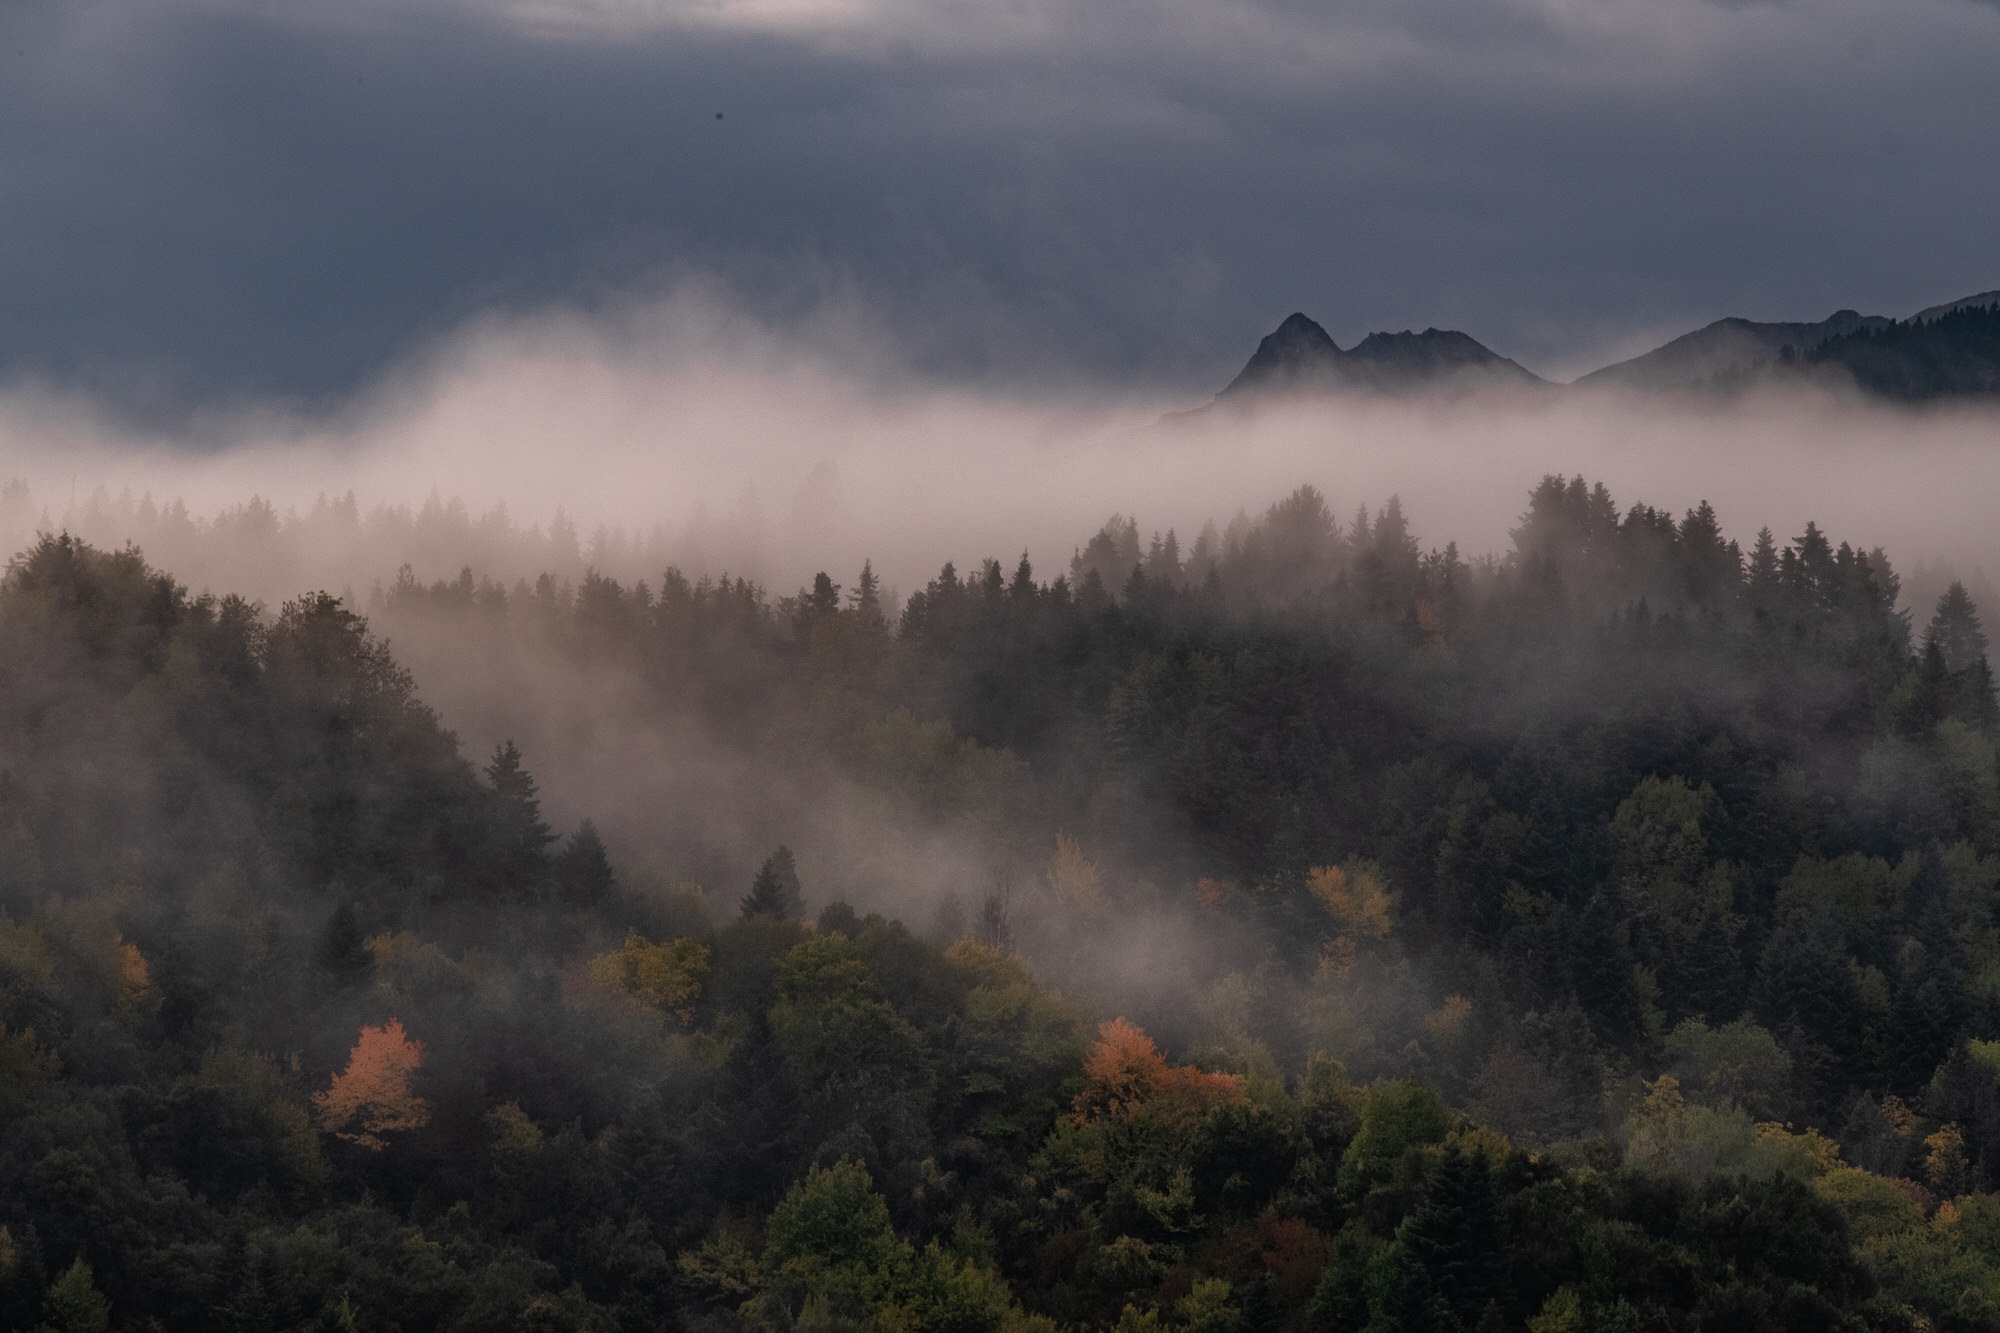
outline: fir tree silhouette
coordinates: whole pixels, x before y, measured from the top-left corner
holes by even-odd
[[[802,905],[802,893],[793,854],[788,847],[781,845],[763,864],[753,881],[751,892],[741,902],[742,915],[746,920],[760,916],[769,916],[781,920],[794,919],[799,915]]]

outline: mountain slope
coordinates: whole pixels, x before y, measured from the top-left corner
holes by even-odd
[[[1243,369],[1217,398],[1227,399],[1302,393],[1368,392],[1400,395],[1501,386],[1529,387],[1547,385],[1544,380],[1460,332],[1429,328],[1422,332],[1372,333],[1350,350],[1342,350],[1320,325],[1301,313],[1294,313],[1262,341]]]
[[[1984,307],[2000,303],[2000,288],[1924,309],[1911,317],[1912,322],[1926,322],[1960,310],[1972,307]]]
[[[1891,325],[1894,321],[1885,316],[1865,316],[1846,308],[1819,322],[1758,322],[1734,317],[1721,319],[1644,354],[1594,371],[1573,382],[1578,386],[1609,387],[1655,392],[1700,389],[1774,361],[1786,352],[1807,350],[1831,338]]]

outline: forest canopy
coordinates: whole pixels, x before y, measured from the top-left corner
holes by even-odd
[[[1187,542],[1114,517],[1057,574],[987,558],[892,597],[870,564],[783,595],[722,575],[419,581],[407,566],[362,602],[309,591],[275,609],[189,591],[139,552],[42,535],[0,580],[0,1327],[30,1329],[1453,1330],[2000,1329],[2000,717],[1979,606],[1961,583],[1911,616],[1889,556],[1819,530],[1732,541],[1707,503],[1677,516],[1553,475],[1533,489],[1504,554],[1424,548],[1395,499],[1342,520],[1311,486]],[[536,776],[582,706],[688,760],[707,804],[556,820],[582,802]],[[474,700],[514,736],[468,754],[438,699]]]

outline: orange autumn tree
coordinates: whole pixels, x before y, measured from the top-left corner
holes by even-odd
[[[1174,1118],[1197,1114],[1214,1106],[1248,1101],[1238,1076],[1226,1073],[1210,1073],[1194,1067],[1170,1065],[1149,1036],[1122,1017],[1105,1022],[1083,1065],[1089,1083],[1073,1102],[1075,1116],[1080,1123],[1107,1117],[1127,1120],[1145,1116],[1165,1115]]]
[[[381,1133],[422,1127],[430,1118],[430,1105],[411,1091],[412,1078],[421,1065],[424,1044],[407,1036],[399,1019],[392,1018],[380,1027],[362,1026],[346,1067],[325,1091],[314,1095],[315,1115],[324,1131],[375,1151],[386,1146]]]

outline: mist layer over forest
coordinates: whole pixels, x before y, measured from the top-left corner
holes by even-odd
[[[564,346],[477,348],[337,428],[221,423],[206,455],[113,438],[51,406],[14,406],[0,532],[13,548],[0,605],[0,1320],[56,1328],[1763,1329],[2000,1327],[2000,727],[1987,641],[1991,416],[1787,395],[1656,416],[1613,405],[1354,404],[1177,422],[1121,403],[1055,407],[951,400],[801,367],[625,369]]]

